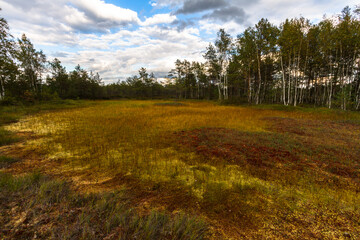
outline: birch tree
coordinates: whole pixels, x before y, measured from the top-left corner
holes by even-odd
[[[34,47],[30,40],[29,40],[24,33],[21,38],[22,39],[18,39],[17,61],[19,61],[22,72],[23,75],[28,82],[31,88],[35,93],[39,93],[42,80],[42,74],[45,68],[46,58],[45,54],[41,51],[37,51]]]
[[[11,81],[15,81],[17,73],[18,75],[17,67],[14,61],[15,51],[14,47],[15,43],[12,36],[9,32],[9,27],[7,21],[1,17],[0,20],[0,100],[5,97],[5,89],[7,84]]]

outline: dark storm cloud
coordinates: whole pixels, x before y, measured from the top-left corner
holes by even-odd
[[[12,5],[25,10],[29,10],[33,8],[37,8],[46,5],[51,5],[51,2],[49,3],[42,2],[38,0],[29,1],[17,0],[11,0],[10,3]]]
[[[69,54],[65,52],[56,52],[51,55],[55,57],[60,57],[64,58],[68,56],[69,56]]]
[[[120,20],[111,19],[111,17],[99,16],[92,10],[94,9],[89,9],[81,5],[75,5],[77,10],[83,13],[86,17],[88,19],[94,24],[91,26],[84,26],[83,28],[91,30],[97,29],[105,31],[113,27],[125,27],[138,22],[135,19],[131,20],[130,19],[126,19],[119,21]],[[83,30],[80,26],[78,30]]]
[[[68,23],[74,31],[79,32],[84,34],[88,34],[96,32],[97,33],[107,33],[109,29],[122,26],[125,27],[129,24],[128,23],[120,24],[114,21],[106,21],[101,19],[91,18],[88,16],[87,20],[92,24],[83,24],[82,22],[74,23]]]
[[[194,21],[192,20],[181,20],[177,19],[170,23],[170,25],[164,26],[160,26],[161,29],[166,30],[175,29],[179,32],[181,32],[188,27],[194,26],[196,25]]]
[[[114,5],[108,4],[99,0],[88,1],[84,0],[58,0],[54,1],[32,0],[33,1],[25,0],[4,0],[14,7],[21,10],[29,16],[17,15],[12,16],[13,19],[25,19],[29,22],[34,23],[40,26],[59,25],[60,22],[72,28],[73,31],[83,33],[89,33],[96,32],[105,33],[114,28],[126,27],[138,23],[137,13],[128,9],[123,9]],[[104,12],[108,11],[111,7],[116,9],[109,14],[105,14]],[[44,17],[48,17],[49,21],[44,21]],[[121,16],[122,13],[125,16]]]
[[[224,0],[185,0],[182,7],[175,12],[175,14],[189,14],[206,11],[206,10],[210,10],[220,8],[222,8],[229,5],[229,3]]]
[[[176,27],[179,32],[180,32],[186,28],[190,26],[194,26],[195,24],[196,23],[191,20],[178,20],[178,19],[174,21],[171,24],[171,25]]]
[[[211,20],[217,22],[219,21],[224,23],[226,22],[233,21],[240,24],[244,23],[246,19],[246,15],[245,11],[241,8],[236,7],[232,6],[227,6],[229,7],[226,7],[214,10],[212,13],[206,14],[201,18]]]

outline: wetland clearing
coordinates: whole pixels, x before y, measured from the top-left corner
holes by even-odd
[[[255,239],[265,235],[272,239],[307,239],[311,238],[332,239],[355,239],[360,236],[360,181],[360,117],[359,113],[324,109],[283,107],[274,105],[251,106],[222,106],[212,102],[200,101],[169,102],[163,101],[125,101],[96,101],[84,107],[42,112],[21,118],[18,122],[5,126],[5,130],[17,135],[18,141],[1,149],[2,154],[19,160],[2,168],[2,174],[10,173],[19,176],[36,171],[68,183],[71,189],[83,195],[122,191],[129,207],[143,217],[158,211],[167,216],[167,222],[181,214],[185,214],[201,227],[201,231],[194,227],[192,231],[196,233],[193,238],[228,239]],[[168,235],[176,239],[190,239],[189,235]],[[168,238],[156,231],[157,237]],[[156,228],[157,223],[150,227]]]

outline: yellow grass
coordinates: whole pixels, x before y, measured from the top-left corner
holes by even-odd
[[[355,205],[360,203],[360,198],[352,188],[339,190],[331,187],[309,183],[309,175],[301,175],[296,184],[285,183],[278,179],[265,180],[251,174],[246,170],[235,164],[224,163],[214,155],[212,161],[202,161],[197,152],[181,150],[171,142],[175,132],[184,131],[201,128],[226,128],[251,133],[266,133],[270,132],[268,117],[290,117],[296,119],[329,119],[348,120],[349,115],[340,116],[327,112],[323,114],[303,111],[288,112],[244,107],[222,106],[209,102],[184,102],[184,106],[153,105],[162,101],[107,101],[82,109],[73,109],[35,115],[23,119],[18,123],[8,126],[7,130],[19,132],[32,132],[41,138],[26,141],[26,148],[44,154],[52,161],[62,160],[65,168],[86,168],[109,178],[120,173],[144,181],[159,183],[174,182],[187,189],[200,201],[214,201],[214,205],[221,205],[226,198],[230,205],[239,207],[240,215],[250,215],[261,222],[256,223],[258,233],[264,232],[270,236],[283,238],[270,230],[276,228],[276,224],[281,225],[282,231],[289,232],[290,236],[292,231],[301,235],[304,230],[300,230],[291,223],[280,220],[281,211],[271,211],[286,205],[286,219],[291,220],[293,215],[307,223],[315,223],[312,231],[320,236],[332,238],[339,235],[337,228],[324,228],[312,218],[319,215],[318,209],[324,210],[330,216],[340,210],[359,215],[359,208]],[[345,231],[353,231],[355,226],[348,220],[335,215],[333,219],[341,218]],[[237,215],[233,218],[241,224],[242,218]],[[234,192],[238,195],[230,198],[226,195]],[[229,211],[224,207],[218,211]],[[251,189],[250,196],[246,189]],[[323,209],[321,205],[327,203]],[[212,191],[215,196],[209,195]],[[248,233],[253,237],[257,235]]]

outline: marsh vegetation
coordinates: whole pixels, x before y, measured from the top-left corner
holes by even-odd
[[[25,164],[21,162],[7,163],[4,171],[16,172],[24,166],[27,171],[38,168],[45,173],[69,180],[85,193],[127,189],[128,198],[132,199],[130,205],[149,218],[154,217],[151,209],[159,209],[173,215],[180,211],[206,222],[208,227],[206,238],[257,238],[264,235],[274,239],[305,238],[342,239],[359,237],[360,203],[359,189],[360,165],[359,159],[360,153],[360,113],[314,108],[295,108],[272,105],[256,106],[222,106],[212,102],[194,101],[179,102],[149,101],[99,101],[85,107],[40,113],[22,118],[19,122],[7,125],[4,130],[22,136],[21,144],[13,144],[6,153],[17,159],[31,154],[31,160]],[[155,215],[172,222],[175,216],[166,217]]]

